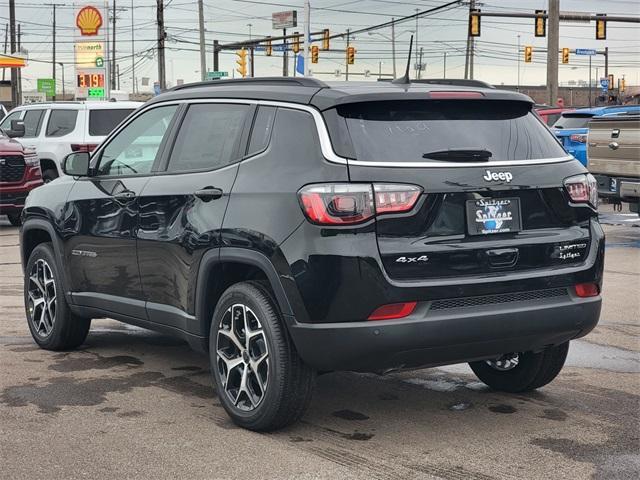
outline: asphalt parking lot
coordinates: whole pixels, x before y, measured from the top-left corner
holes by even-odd
[[[605,205],[602,215],[607,237],[603,312],[597,329],[586,338],[572,342],[567,365],[555,382],[534,393],[523,395],[499,394],[480,384],[466,365],[391,374],[384,377],[347,372],[319,376],[311,408],[301,423],[277,433],[259,434],[239,429],[230,422],[211,388],[207,359],[173,338],[107,320],[95,320],[86,343],[79,351],[58,353],[41,350],[31,340],[24,314],[17,229],[0,219],[0,479],[64,478],[177,478],[388,479],[411,478],[476,479],[639,478],[640,462],[640,219],[630,214],[615,214]]]

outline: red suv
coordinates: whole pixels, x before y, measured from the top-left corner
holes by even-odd
[[[13,120],[11,124],[11,130],[0,131],[0,214],[6,214],[11,224],[15,226],[20,225],[21,219],[20,215],[27,196],[31,190],[43,184],[39,162],[35,150],[25,147],[12,138],[24,135],[24,124],[18,120]]]

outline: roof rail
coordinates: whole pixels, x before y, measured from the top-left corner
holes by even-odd
[[[175,91],[193,88],[223,86],[248,84],[263,85],[271,85],[275,86],[282,85],[324,88],[329,87],[326,83],[314,78],[302,77],[254,77],[250,78],[235,79],[221,80],[212,80],[185,84],[173,87],[167,91]]]

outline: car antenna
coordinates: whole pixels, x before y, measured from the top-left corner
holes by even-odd
[[[410,41],[409,52],[407,62],[406,70],[404,76],[393,80],[392,83],[395,84],[410,84],[411,82],[409,75],[411,59],[412,55],[413,35],[411,35]]]

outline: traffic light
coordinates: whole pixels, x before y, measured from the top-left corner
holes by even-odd
[[[330,48],[330,33],[329,29],[324,29],[323,32],[322,49],[325,50],[329,50]]]
[[[526,63],[530,63],[532,62],[532,58],[533,48],[532,46],[525,46],[524,53],[524,62]]]
[[[312,45],[311,48],[311,63],[315,63],[314,64],[318,63],[319,55],[319,47],[316,45]]]
[[[237,60],[236,58],[236,63],[238,66],[236,70],[243,78],[246,77],[247,71],[247,50],[244,49],[236,51]]]
[[[535,10],[536,15],[535,22],[535,37],[546,37],[546,18],[541,15],[546,15],[546,10]]]
[[[299,53],[300,49],[300,37],[299,32],[294,32],[294,38],[292,46],[292,50],[295,54]]]
[[[606,15],[604,14],[597,14],[596,23],[596,39],[599,40],[605,40],[606,38],[606,18],[605,20]]]
[[[355,47],[351,46],[350,45],[347,49],[347,62],[350,66],[351,65],[355,63]]]
[[[272,42],[270,36],[269,36],[266,42],[265,48],[265,52],[266,56],[271,56],[272,54],[273,49],[272,48]]]
[[[609,91],[614,90],[614,76],[613,74],[609,74],[608,77],[608,89],[611,90]]]
[[[620,79],[619,80],[619,92],[624,92],[626,87],[625,80],[626,79],[622,78]]]
[[[562,63],[564,64],[568,64],[569,62],[570,49],[568,48],[563,48],[562,51]]]
[[[470,11],[469,22],[469,36],[474,37],[479,37],[481,33],[481,22],[480,9],[474,9]]]

